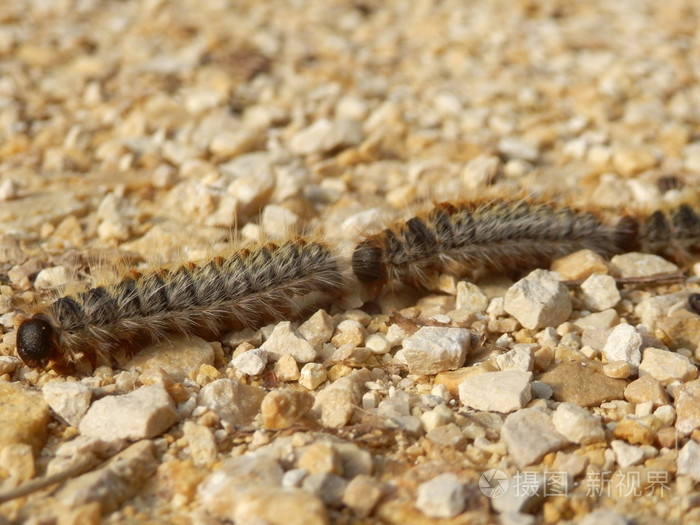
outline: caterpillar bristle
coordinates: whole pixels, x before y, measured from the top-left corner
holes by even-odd
[[[116,284],[97,287],[58,299],[19,325],[17,349],[20,356],[30,366],[45,366],[51,361],[60,368],[68,368],[81,362],[109,362],[118,352],[132,353],[144,346],[176,334],[192,334],[207,337],[220,336],[224,331],[257,327],[270,322],[296,315],[305,309],[304,298],[312,295],[311,306],[340,293],[344,285],[336,258],[325,244],[314,242],[301,242],[294,240],[279,245],[268,244],[255,250],[246,250],[223,257],[215,257],[200,265],[187,264],[174,268],[164,268],[141,274],[135,272]]]

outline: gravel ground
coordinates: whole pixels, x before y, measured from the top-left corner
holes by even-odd
[[[697,314],[700,264],[688,263],[682,280],[661,283],[648,276],[680,271],[677,265],[652,255],[624,254],[607,261],[590,252],[579,252],[514,280],[499,278],[472,283],[444,275],[430,291],[397,289],[364,306],[359,293],[308,317],[235,333],[213,342],[184,338],[146,349],[120,366],[101,366],[88,376],[68,377],[23,366],[15,354],[16,305],[45,298],[51,289],[102,279],[121,271],[210,256],[228,245],[281,239],[295,232],[325,240],[343,251],[363,235],[441,199],[528,195],[599,209],[606,216],[640,213],[693,198],[700,179],[699,7],[686,0],[569,2],[565,0],[286,2],[37,0],[0,2],[0,494],[65,472],[63,481],[0,505],[0,524],[179,523],[293,524],[358,523],[646,524],[700,521],[700,318]],[[651,282],[621,284],[630,277]]]

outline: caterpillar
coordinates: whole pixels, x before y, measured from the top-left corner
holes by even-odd
[[[353,272],[357,279],[377,294],[387,283],[408,283],[415,286],[427,286],[432,276],[444,272],[456,275],[478,277],[484,274],[519,271],[546,266],[554,259],[581,249],[589,249],[606,256],[628,251],[646,251],[682,260],[688,252],[700,247],[700,216],[689,206],[684,204],[667,211],[655,211],[647,219],[625,216],[613,224],[606,224],[595,214],[540,202],[497,199],[496,200],[455,203],[444,202],[436,205],[425,217],[415,217],[367,237],[356,246],[351,259]]]
[[[255,327],[290,316],[298,315],[304,310],[341,293],[344,287],[337,259],[324,243],[294,239],[280,245],[268,244],[254,250],[243,250],[199,265],[191,263],[171,269],[161,269],[140,275],[135,274],[113,285],[91,288],[83,292],[59,298],[19,324],[17,335],[17,352],[21,359],[30,367],[44,367],[51,363],[59,371],[73,370],[78,363],[88,363],[94,367],[96,362],[111,361],[119,350],[130,353],[174,334],[192,334],[204,337],[216,337],[227,331]]]
[[[61,297],[18,325],[17,353],[28,366],[45,367],[50,361],[57,370],[69,369],[78,363],[108,361],[120,351],[129,353],[174,334],[191,334],[213,338],[226,331],[258,327],[266,323],[301,314],[306,308],[351,293],[340,258],[327,245],[298,238],[279,245],[269,244],[254,250],[245,250],[198,265],[192,263],[172,269],[163,269],[130,277],[115,284]],[[586,248],[607,256],[627,251],[641,250],[681,260],[700,246],[700,218],[693,208],[685,204],[644,217],[626,216],[609,224],[593,213],[536,201],[498,199],[494,200],[438,204],[429,212],[364,238],[355,247],[349,264],[357,281],[378,294],[386,284],[403,283],[415,286],[427,286],[432,276],[442,271],[460,276],[520,271],[548,265],[553,259]]]

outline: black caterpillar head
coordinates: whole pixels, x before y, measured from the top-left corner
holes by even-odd
[[[47,319],[42,315],[38,315],[22,322],[18,328],[17,337],[17,352],[19,356],[25,364],[33,368],[44,367],[48,361],[56,357],[58,350],[58,345],[56,339],[55,329]]]

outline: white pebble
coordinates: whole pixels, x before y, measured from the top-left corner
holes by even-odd
[[[557,431],[571,441],[575,443],[585,445],[605,440],[605,432],[602,426],[600,418],[593,415],[587,410],[572,403],[564,402],[558,406],[552,417],[552,421]]]
[[[317,351],[307,340],[303,338],[299,332],[293,329],[290,322],[286,321],[277,324],[268,339],[259,347],[266,352],[269,358],[276,360],[285,355],[291,355],[299,363],[306,363],[314,361],[317,356]]]
[[[593,311],[601,311],[606,309],[615,307],[621,299],[621,295],[617,287],[615,279],[610,275],[593,274],[586,279],[581,285],[581,289],[583,293],[583,300],[586,307]]]
[[[484,373],[465,379],[459,386],[459,394],[460,402],[465,406],[479,410],[506,413],[522,408],[531,400],[530,382],[532,377],[532,373],[518,370],[507,370],[509,371],[491,372]]]
[[[424,515],[434,518],[453,518],[459,514],[464,510],[466,502],[464,488],[455,474],[449,473],[445,473],[419,485],[416,506]]]
[[[35,288],[39,289],[56,288],[67,284],[70,278],[70,275],[67,269],[63,266],[56,266],[43,269],[37,275],[34,282]]]
[[[411,336],[403,341],[403,353],[411,374],[419,374],[423,375],[434,374],[448,370],[453,370],[463,365],[471,342],[471,335],[468,330],[458,328],[430,327],[421,328]]]
[[[472,283],[464,281],[460,281],[457,285],[457,290],[455,308],[457,309],[475,313],[484,313],[489,305],[489,301],[485,294],[481,290],[478,286]]]
[[[621,324],[614,328],[609,335],[603,348],[602,352],[608,362],[621,361],[628,362],[635,372],[641,361],[641,353],[640,348],[643,341],[642,335],[631,325]]]
[[[520,322],[524,327],[535,330],[549,326],[557,326],[566,321],[570,316],[572,309],[571,301],[566,286],[557,280],[552,272],[539,269],[532,272],[509,288],[505,295],[504,302],[504,310]]]
[[[524,344],[518,344],[512,349],[504,354],[498,355],[495,359],[496,363],[501,370],[511,370],[532,371],[534,364],[534,357],[530,345]]]
[[[234,367],[245,374],[252,376],[257,376],[264,370],[267,363],[267,352],[260,348],[247,351],[232,359],[231,364]]]
[[[698,376],[698,369],[687,356],[671,351],[650,347],[643,350],[643,357],[639,366],[639,371],[640,375],[649,374],[663,384],[666,385],[676,380],[684,382],[694,379]]]
[[[307,363],[301,369],[298,383],[309,390],[314,390],[327,379],[327,372],[323,365],[316,363]]]

